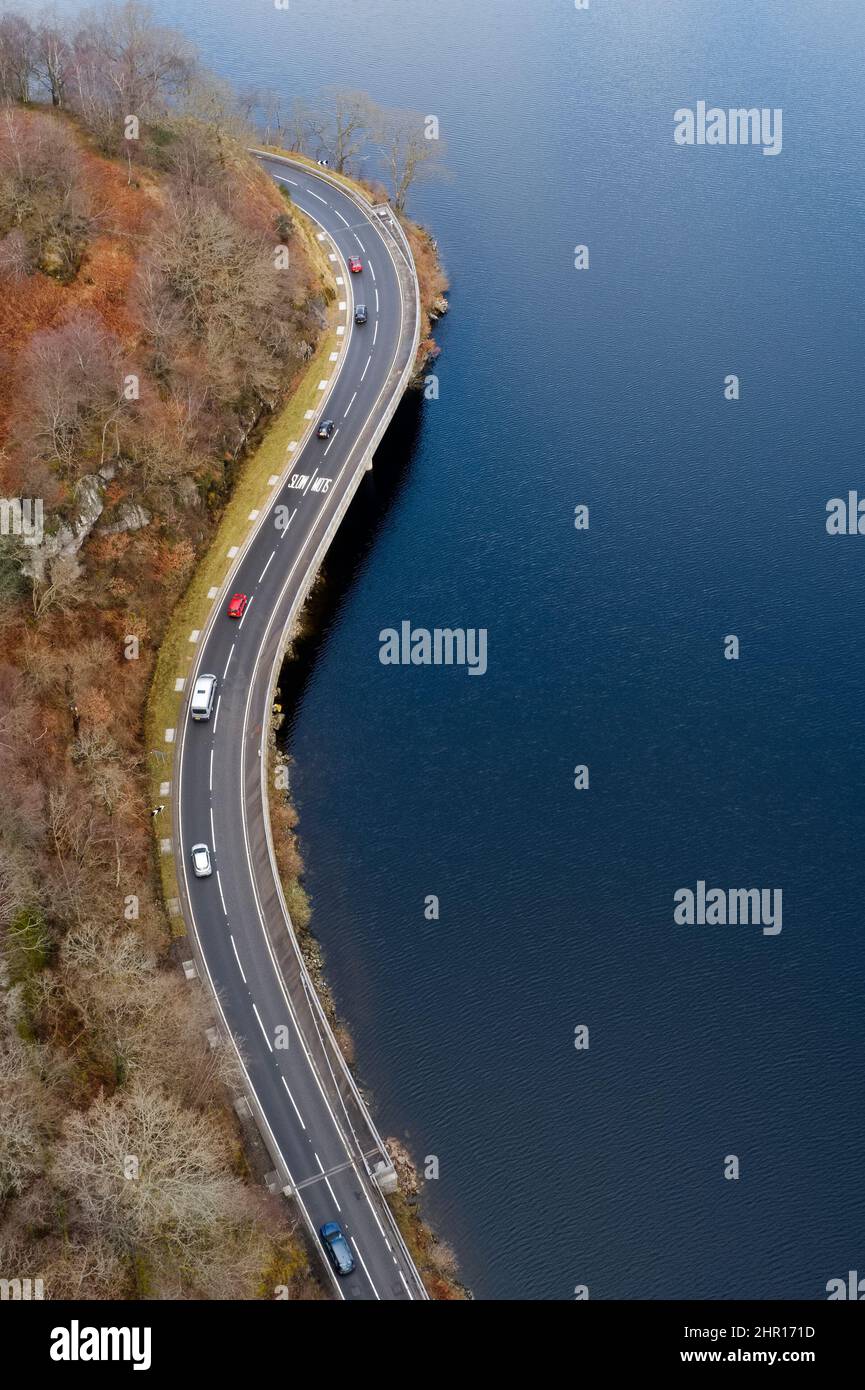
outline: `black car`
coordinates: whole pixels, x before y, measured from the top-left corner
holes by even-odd
[[[320,439],[327,439],[333,434],[334,428],[334,421],[329,419],[321,422],[318,428],[317,434]]]
[[[368,315],[367,307],[363,304],[357,304],[355,311],[355,323],[361,325],[367,323]]]

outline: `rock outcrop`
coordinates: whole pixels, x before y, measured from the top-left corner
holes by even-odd
[[[102,536],[143,529],[151,520],[151,515],[144,506],[126,501],[119,504],[112,522],[96,528],[105,508],[105,489],[115,476],[116,469],[110,464],[95,473],[83,476],[76,485],[74,491],[74,515],[68,520],[63,521],[53,533],[46,535],[40,545],[28,549],[22,564],[22,572],[39,583],[45,582],[50,565],[58,559],[74,559],[94,529]]]

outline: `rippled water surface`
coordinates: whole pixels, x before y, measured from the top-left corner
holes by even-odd
[[[264,0],[163,0],[155,7],[197,39],[210,63],[238,84],[310,95],[326,82],[363,87],[379,100],[439,115],[453,179],[417,190],[413,210],[435,230],[452,279],[452,314],[441,330],[440,399],[404,407],[332,557],[320,639],[304,668],[289,740],[316,926],[382,1129],[441,1162],[426,1208],[478,1297],[568,1298],[584,1282],[594,1297],[814,1297],[865,1259],[863,1193],[863,711],[865,700],[864,538],[826,536],[825,501],[858,485],[863,494],[863,7],[860,0],[596,1],[582,14],[567,0],[293,0],[286,14]],[[784,150],[773,159],[752,148],[676,148],[672,112],[698,102],[783,108]],[[489,672],[381,666],[378,632],[401,622],[488,628]],[[675,926],[672,893],[701,879],[716,887],[782,887],[783,932],[768,938],[755,926]],[[740,375],[742,400],[724,401],[723,377]],[[590,246],[590,271],[572,269],[576,244]],[[590,790],[573,789],[575,764],[590,765]],[[740,661],[722,659],[726,634],[740,637]],[[590,505],[590,530],[574,531],[576,504]],[[425,895],[440,896],[440,921],[424,919]],[[740,1181],[722,1178],[728,1154],[739,1155]],[[576,1025],[589,1025],[589,1052],[573,1048]]]

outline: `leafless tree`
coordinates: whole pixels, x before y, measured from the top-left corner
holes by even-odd
[[[123,361],[120,346],[95,317],[81,311],[60,327],[35,334],[26,353],[21,395],[16,413],[15,431],[18,448],[56,466],[66,478],[74,481],[101,468],[117,456],[120,448],[119,421],[130,405],[123,398]]]
[[[284,135],[285,147],[291,151],[308,154],[313,139],[316,135],[314,114],[308,104],[300,98],[294,98],[289,108]]]
[[[37,49],[35,32],[27,19],[13,13],[0,17],[0,97],[8,101],[29,102],[31,94],[31,86],[37,71]]]
[[[87,1111],[69,1113],[55,1156],[55,1181],[73,1202],[78,1223],[86,1230],[103,1232],[117,1246],[127,1250],[142,1248],[155,1254],[161,1246],[182,1260],[194,1264],[211,1251],[223,1234],[246,1222],[250,1204],[242,1184],[229,1173],[229,1153],[209,1115],[185,1109],[157,1090],[137,1086],[114,1097],[97,1099]]]
[[[125,117],[135,116],[142,122],[161,119],[188,90],[197,70],[193,49],[179,34],[155,24],[149,8],[137,0],[127,0],[120,6],[108,4],[87,16],[73,38],[69,88],[72,102],[90,128],[107,146],[116,143],[122,136]]]
[[[381,145],[389,180],[394,207],[398,214],[404,213],[409,192],[418,179],[443,173],[442,157],[443,147],[439,140],[427,138],[425,116],[413,111],[379,109],[376,121],[376,135]]]
[[[285,114],[282,100],[278,93],[268,90],[259,100],[258,105],[261,111],[263,124],[262,132],[265,145],[284,146],[285,132]]]
[[[72,55],[68,40],[61,27],[49,20],[43,20],[36,29],[34,41],[37,81],[50,98],[53,108],[64,107]]]
[[[80,587],[81,571],[80,566],[74,557],[61,554],[49,562],[46,577],[33,579],[33,612],[37,620],[42,619],[47,613],[56,608],[66,613],[70,613],[82,596]]]
[[[81,177],[81,156],[72,134],[45,113],[23,113],[9,106],[0,113],[0,230],[20,233],[5,250],[4,263],[7,272],[21,273],[39,267],[64,279],[74,274],[93,221],[93,211]],[[23,256],[22,237],[28,254]]]
[[[324,94],[324,103],[317,115],[310,113],[309,122],[314,134],[318,139],[320,153],[327,156],[331,166],[338,174],[346,173],[354,159],[358,156],[369,133],[375,116],[375,109],[365,93],[338,88],[327,88]]]
[[[33,263],[26,236],[21,230],[15,229],[7,234],[0,242],[0,277],[7,277],[13,280],[21,280],[31,272]]]
[[[159,321],[164,333],[173,323],[165,301],[180,310],[189,346],[194,345],[207,367],[212,401],[233,402],[246,395],[267,403],[273,399],[281,378],[282,366],[293,345],[292,272],[275,268],[272,240],[246,230],[202,191],[175,192],[154,237],[153,250],[144,267],[143,293],[148,297],[151,321]]]

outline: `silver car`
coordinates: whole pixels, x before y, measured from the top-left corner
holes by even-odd
[[[202,878],[212,875],[212,867],[209,847],[203,843],[192,845],[190,850],[193,870],[196,877]]]

